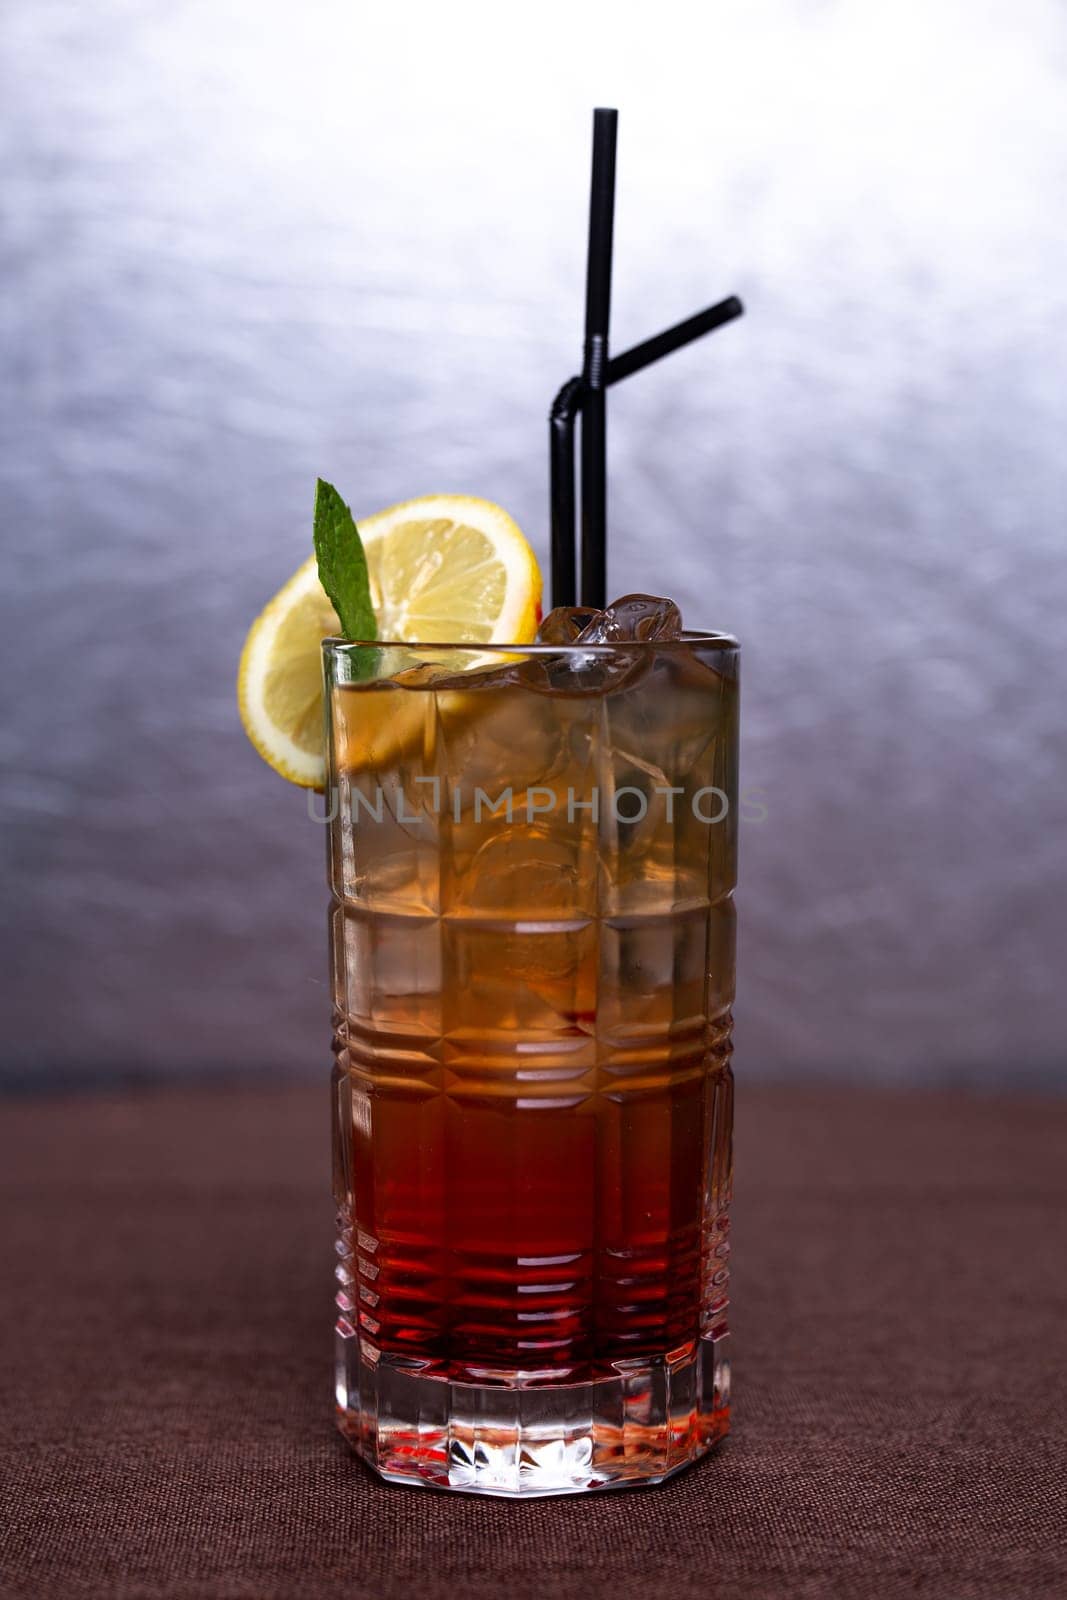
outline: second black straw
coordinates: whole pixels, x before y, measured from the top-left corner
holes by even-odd
[[[599,107],[594,113],[593,159],[588,240],[585,335],[582,376],[569,379],[561,388],[550,411],[550,466],[552,587],[553,605],[603,608],[606,602],[607,501],[605,389],[743,314],[742,302],[733,295],[610,359],[608,345],[612,271],[617,111]],[[581,554],[576,553],[575,423],[581,417]]]
[[[618,114],[615,109],[597,108],[594,112],[593,151],[587,268],[585,334],[582,382],[581,477],[581,603],[600,609],[606,605],[606,527],[607,503],[606,440],[606,391],[611,290],[617,130]]]

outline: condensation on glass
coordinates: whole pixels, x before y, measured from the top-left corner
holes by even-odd
[[[658,1480],[701,1455],[729,1429],[728,1286],[737,795],[738,646],[723,635],[689,636],[653,645],[466,650],[327,642],[335,1185],[338,1208],[337,1401],[340,1428],[366,1461],[388,1479],[498,1494],[539,1495]]]

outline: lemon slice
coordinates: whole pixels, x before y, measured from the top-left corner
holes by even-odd
[[[483,500],[457,495],[435,495],[409,501],[357,522],[367,558],[371,588],[380,638],[414,642],[527,643],[534,639],[538,622],[542,583],[536,557],[516,524],[499,506]]]
[[[367,558],[371,592],[381,639],[416,643],[528,643],[534,639],[540,615],[542,581],[536,558],[517,525],[500,507],[484,500],[458,495],[432,495],[409,501],[357,521]],[[316,561],[312,556],[273,598],[253,624],[243,648],[238,675],[238,705],[245,732],[261,756],[287,780],[306,787],[325,786],[320,642],[339,631],[338,619],[318,580]]]

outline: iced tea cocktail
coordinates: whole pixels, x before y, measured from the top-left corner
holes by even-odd
[[[552,1493],[659,1479],[704,1452],[728,1430],[727,1287],[738,708],[737,644],[723,635],[690,635],[654,642],[461,648],[326,641],[332,962],[335,1026],[335,1180],[339,1217],[337,1388],[340,1428],[385,1477],[493,1493]]]

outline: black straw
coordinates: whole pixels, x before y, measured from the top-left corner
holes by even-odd
[[[555,399],[550,414],[550,482],[552,605],[573,607],[577,603],[575,465],[575,419],[581,404],[581,380],[575,376],[564,384]]]
[[[742,315],[744,308],[739,298],[731,296],[637,345],[609,361],[606,381],[609,386],[641,370],[654,362]]]
[[[574,606],[577,598],[576,573],[575,420],[582,407],[582,380],[574,376],[560,388],[550,412],[550,492],[552,583],[552,605]],[[742,315],[744,307],[736,296],[731,296],[609,360],[605,373],[608,387]]]
[[[733,295],[610,360],[608,348],[611,289],[617,129],[618,113],[612,108],[595,109],[588,239],[585,336],[582,375],[563,384],[550,411],[550,489],[553,604],[602,609],[606,603],[606,388],[741,315],[744,307]],[[579,412],[582,418],[581,484],[582,542],[580,562],[576,561],[575,425]]]
[[[582,467],[581,478],[582,534],[580,594],[582,605],[601,609],[606,603],[606,422],[605,389],[608,354],[615,185],[615,163],[618,113],[615,109],[599,108],[594,111],[593,150],[588,243],[585,340],[582,380]]]

